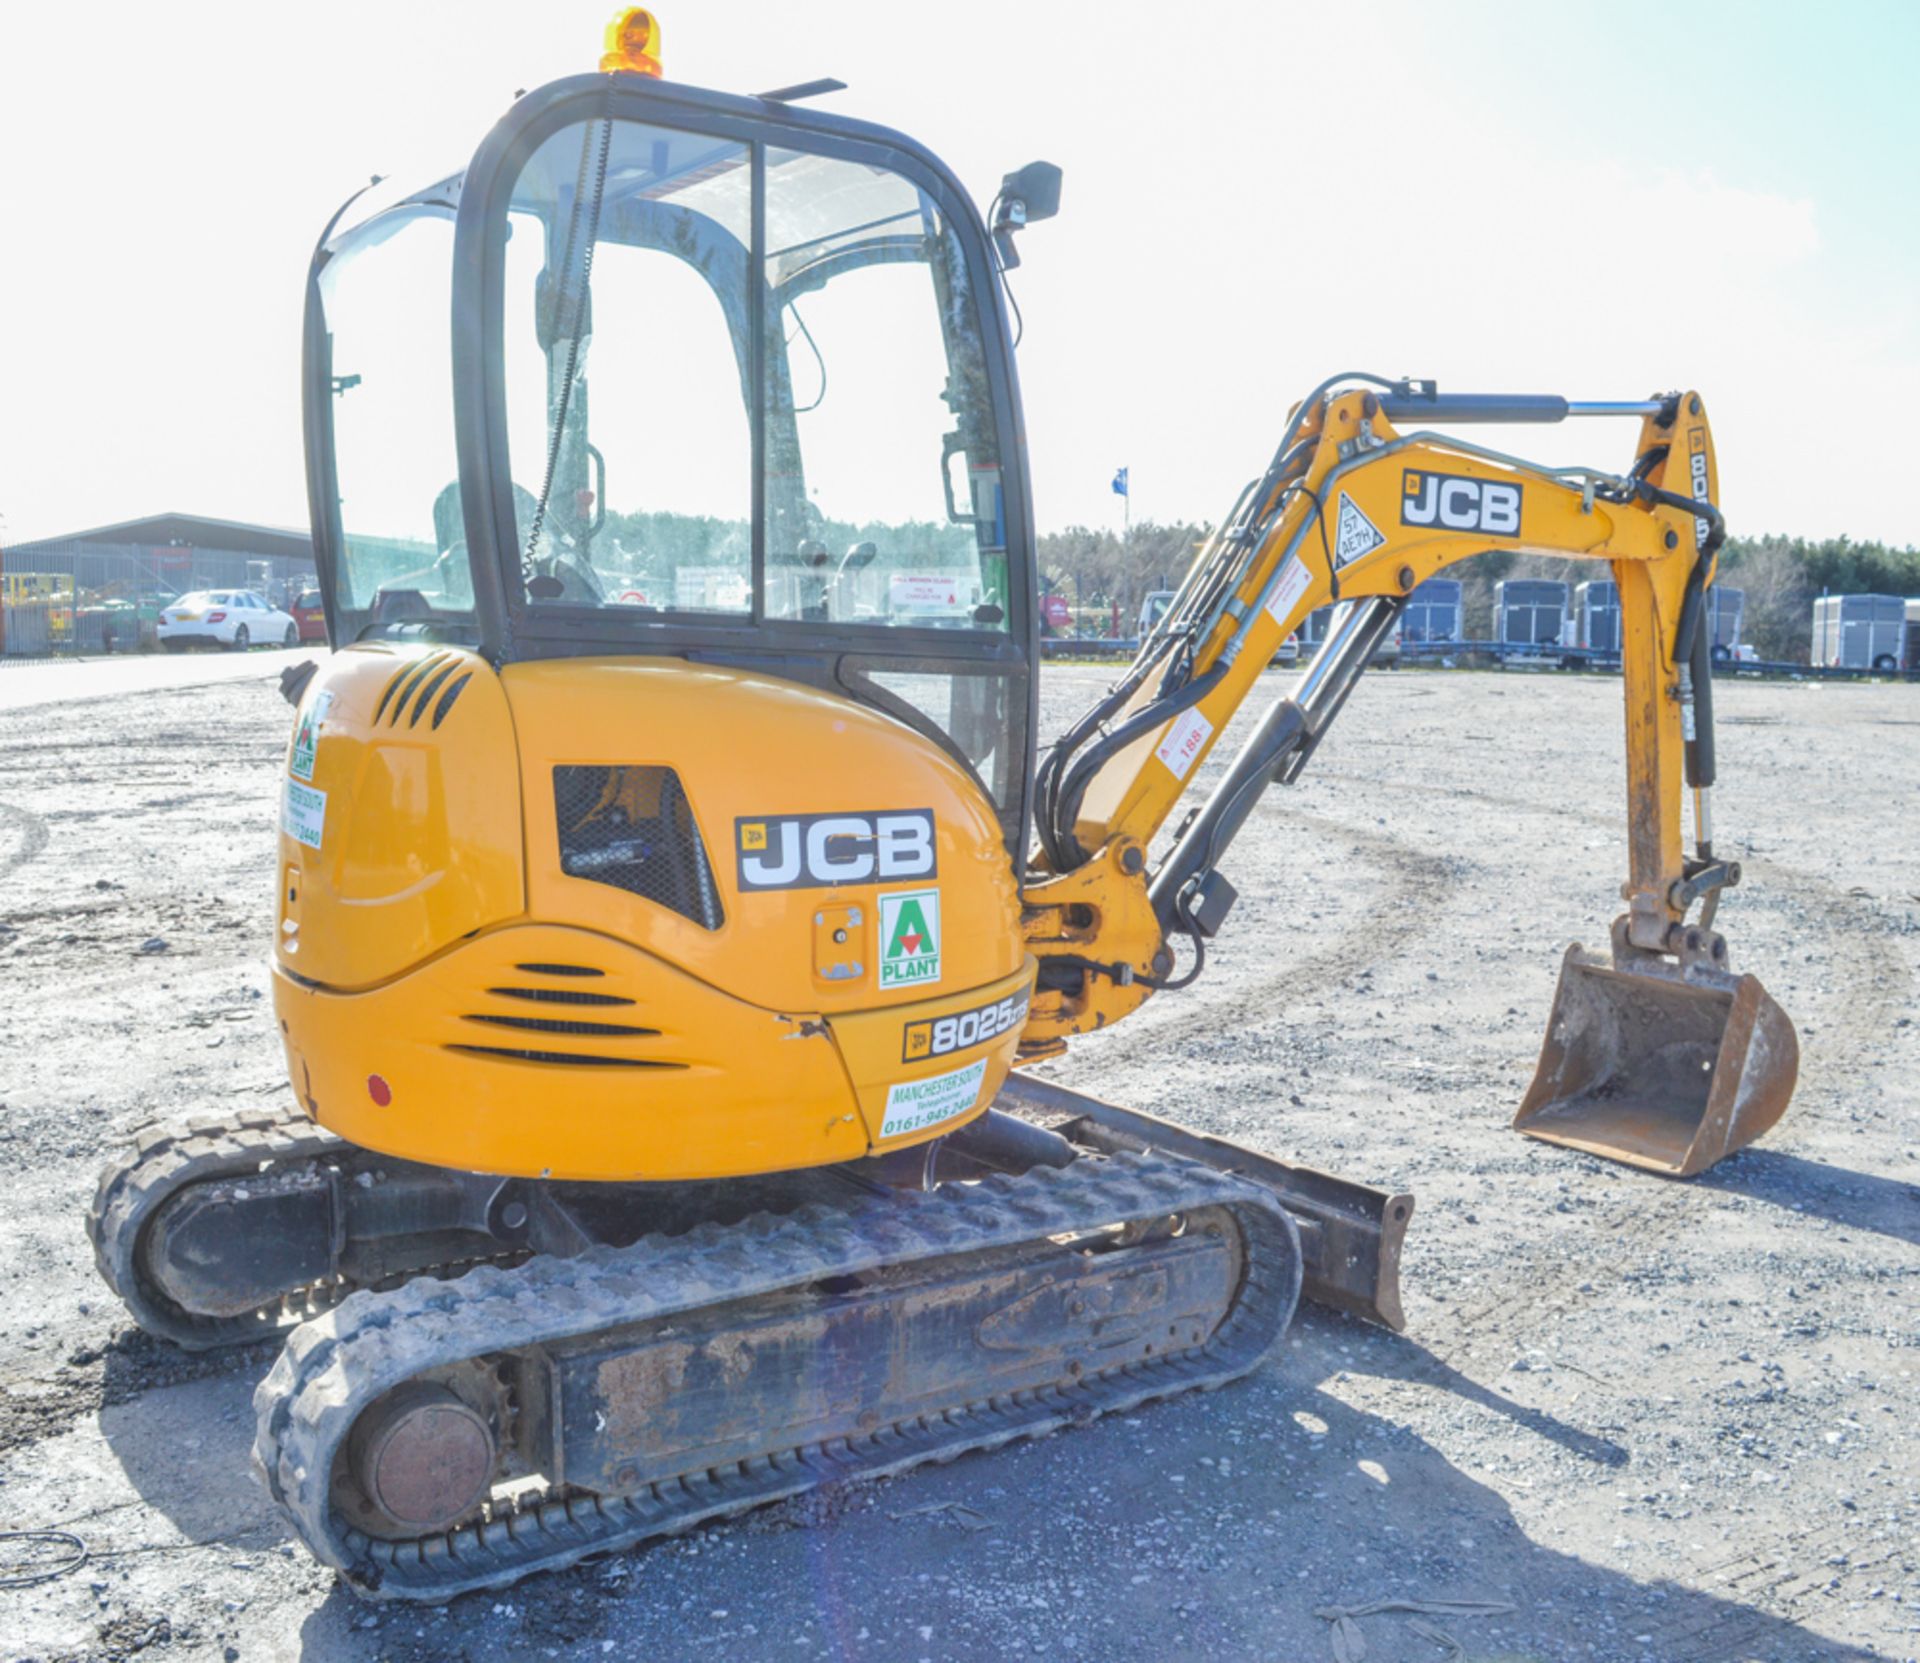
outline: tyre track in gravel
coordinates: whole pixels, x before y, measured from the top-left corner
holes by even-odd
[[[1870,1040],[1881,1039],[1912,1000],[1913,972],[1897,950],[1873,929],[1873,915],[1861,898],[1805,871],[1761,859],[1742,859],[1743,866],[1799,901],[1832,952],[1828,961],[1834,981],[1846,981],[1848,995],[1834,995],[1822,1017],[1820,1049],[1809,1059],[1805,1055],[1793,1107],[1766,1140],[1766,1147],[1790,1153],[1806,1145],[1822,1118],[1803,1101],[1810,1082],[1818,1092],[1837,1088],[1844,1063],[1837,1060]],[[1547,1266],[1515,1266],[1515,1276],[1471,1305],[1454,1308],[1444,1328],[1449,1343],[1433,1350],[1436,1359],[1463,1371],[1511,1349],[1530,1329],[1508,1325],[1531,1310],[1558,1318],[1600,1297],[1599,1288],[1649,1255],[1662,1239],[1697,1221],[1695,1191],[1683,1183],[1647,1174],[1647,1197],[1608,1222],[1617,1250],[1600,1259],[1564,1257]],[[1380,776],[1331,770],[1325,776],[1444,798],[1465,799],[1512,812],[1573,820],[1594,828],[1612,828],[1612,819],[1584,810],[1467,788],[1384,780]],[[1592,1284],[1594,1294],[1578,1294],[1580,1284]]]
[[[1860,991],[1834,997],[1835,1011],[1822,1017],[1821,1038],[1838,1030],[1849,1041],[1881,1038],[1912,1002],[1914,972],[1896,949],[1877,932],[1875,914],[1864,898],[1805,871],[1763,857],[1741,855],[1744,875],[1761,877],[1767,886],[1799,900],[1825,940],[1841,948],[1836,959],[1849,964]],[[1472,789],[1386,779],[1376,775],[1329,770],[1323,776],[1444,798],[1465,799],[1512,812],[1576,820],[1593,831],[1618,832],[1617,818],[1584,809]],[[1833,1073],[1836,1047],[1825,1043],[1812,1057],[1802,1056],[1801,1082],[1812,1076],[1823,1087]],[[1768,1141],[1778,1147],[1794,1121],[1792,1114]]]
[[[1290,813],[1288,823],[1338,841],[1344,852],[1358,855],[1380,878],[1377,892],[1355,925],[1304,958],[1283,958],[1223,991],[1235,1005],[1256,1005],[1266,1019],[1278,1018],[1305,999],[1358,972],[1383,954],[1418,939],[1432,928],[1440,906],[1458,883],[1457,859],[1425,852],[1406,839],[1365,830],[1332,817]],[[1154,1060],[1152,1053],[1198,1040],[1218,1030],[1224,1012],[1218,1003],[1200,998],[1165,1019],[1104,1034],[1096,1055],[1086,1057],[1087,1066],[1105,1070]]]
[[[1652,1656],[1686,1657],[1696,1663],[1734,1663],[1768,1640],[1776,1617],[1792,1615],[1807,1597],[1830,1580],[1836,1555],[1844,1555],[1844,1574],[1864,1586],[1877,1573],[1897,1580],[1908,1564],[1898,1540],[1877,1540],[1863,1550],[1855,1519],[1841,1514],[1790,1530],[1728,1558],[1683,1565],[1682,1581],[1718,1591],[1725,1604],[1706,1622],[1687,1617],[1650,1625]],[[1558,1322],[1599,1299],[1633,1267],[1655,1255],[1662,1240],[1698,1222],[1694,1187],[1648,1174],[1646,1197],[1607,1222],[1616,1250],[1602,1258],[1564,1256],[1546,1266],[1509,1261],[1511,1273],[1502,1286],[1472,1306],[1456,1307],[1443,1327],[1444,1343],[1427,1347],[1429,1359],[1404,1375],[1446,1389],[1447,1377],[1493,1367],[1540,1327],[1525,1321],[1528,1314]],[[1848,1056],[1884,1036],[1912,1003],[1912,967],[1876,927],[1872,909],[1859,897],[1800,868],[1744,856],[1742,866],[1783,895],[1793,895],[1830,949],[1828,979],[1849,992],[1832,996],[1821,1017],[1821,1046],[1803,1069],[1794,1107],[1767,1140],[1767,1147],[1789,1153],[1808,1144],[1822,1119],[1799,1099],[1809,1081],[1818,1093],[1840,1089]],[[1373,775],[1343,773],[1356,784],[1384,784],[1441,798],[1466,799],[1514,813],[1565,818],[1593,828],[1613,829],[1612,819],[1589,811],[1465,788],[1390,782]]]
[[[4,878],[38,858],[47,847],[49,836],[47,821],[42,817],[16,805],[0,803],[0,826],[4,826],[13,838],[13,846],[0,856],[0,880]]]

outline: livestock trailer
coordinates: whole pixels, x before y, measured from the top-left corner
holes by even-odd
[[[1557,647],[1567,643],[1570,585],[1560,581],[1519,579],[1498,581],[1494,587],[1495,639],[1503,644],[1545,647]]]
[[[1744,616],[1744,591],[1715,583],[1705,591],[1706,616],[1705,623],[1709,630],[1713,659],[1724,660],[1732,658],[1741,639]]]
[[[1435,577],[1419,585],[1409,597],[1401,617],[1401,638],[1405,643],[1457,642],[1463,639],[1463,584],[1456,580]]]
[[[1599,653],[1618,654],[1621,650],[1621,613],[1618,585],[1610,580],[1592,580],[1578,584],[1574,590],[1577,613],[1577,645]]]
[[[1890,671],[1902,667],[1909,604],[1900,596],[1859,594],[1820,597],[1813,602],[1811,663],[1818,667],[1836,667]]]

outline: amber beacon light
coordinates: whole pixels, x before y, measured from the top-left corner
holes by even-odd
[[[605,50],[599,65],[601,72],[629,72],[658,77],[662,75],[659,23],[653,12],[645,7],[622,7],[606,27]]]

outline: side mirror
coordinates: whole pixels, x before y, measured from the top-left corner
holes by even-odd
[[[870,541],[862,541],[852,545],[844,556],[838,569],[838,575],[842,577],[861,571],[873,562],[878,553],[877,545]]]
[[[1023,224],[1055,216],[1059,209],[1063,172],[1059,166],[1043,161],[1036,161],[1003,178],[1002,194],[1009,202],[1023,208],[1024,218],[1018,222]]]
[[[1003,268],[1012,269],[1020,263],[1012,234],[1030,223],[1056,215],[1059,209],[1063,172],[1057,165],[1037,160],[1003,178],[991,231]]]

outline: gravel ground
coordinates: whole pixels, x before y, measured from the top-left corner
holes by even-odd
[[[443,1609],[365,1607],[287,1541],[246,1474],[251,1397],[268,1352],[191,1359],[143,1339],[95,1280],[80,1221],[98,1166],[144,1120],[282,1099],[265,991],[274,796],[288,718],[263,661],[259,673],[202,685],[114,686],[73,668],[56,704],[0,699],[0,1164],[0,1527],[75,1531],[92,1552],[84,1568],[29,1586],[0,1585],[0,1655],[10,1658],[375,1658],[1324,1659],[1335,1655],[1324,1608],[1387,1600],[1496,1602],[1503,1615],[1375,1614],[1355,1619],[1374,1663],[1444,1657],[1417,1625],[1446,1629],[1475,1660],[1909,1659],[1920,1653],[1920,1283],[1920,1151],[1913,985],[1920,940],[1915,688],[1726,684],[1717,823],[1749,877],[1720,913],[1739,967],[1758,971],[1799,1024],[1805,1055],[1796,1103],[1771,1140],[1691,1184],[1672,1184],[1513,1136],[1505,1125],[1531,1071],[1564,942],[1604,940],[1622,864],[1619,686],[1601,678],[1408,672],[1370,677],[1300,785],[1259,809],[1227,866],[1243,898],[1198,987],[1164,997],[1052,1069],[1058,1079],[1419,1198],[1405,1261],[1405,1336],[1308,1309],[1276,1358],[1247,1384],[884,1484],[838,1492]],[[1056,728],[1110,672],[1059,667],[1044,677],[1045,729]],[[0,1540],[0,1583],[31,1551]]]

